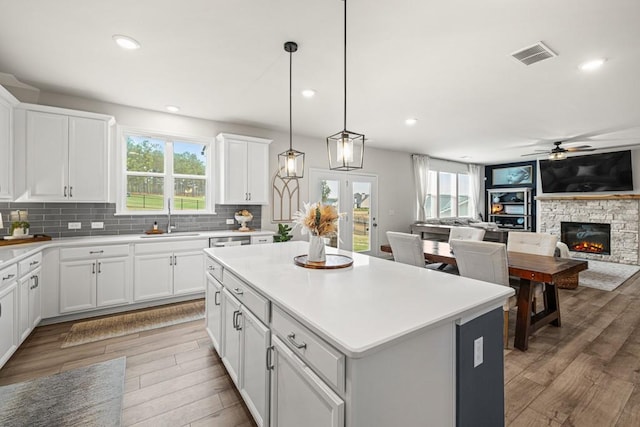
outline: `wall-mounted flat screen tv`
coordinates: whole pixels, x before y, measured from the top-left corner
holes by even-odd
[[[561,160],[539,160],[542,188],[543,193],[578,192],[629,191],[633,190],[631,152],[629,150],[616,152],[571,157]]]

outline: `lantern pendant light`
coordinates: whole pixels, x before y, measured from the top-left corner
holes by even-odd
[[[297,51],[298,46],[295,42],[289,41],[284,44],[284,50],[290,54],[289,81],[289,119],[290,123],[289,130],[289,148],[287,151],[283,152],[278,155],[278,173],[282,179],[295,179],[302,178],[304,173],[304,153],[293,149],[292,146],[292,54]]]
[[[327,148],[329,160],[329,168],[332,170],[347,171],[363,168],[364,146],[365,135],[347,130],[347,0],[344,0],[344,117],[343,130],[331,136],[327,137]]]

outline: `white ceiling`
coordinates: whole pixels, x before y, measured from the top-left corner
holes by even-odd
[[[640,143],[640,0],[517,0],[382,1],[348,0],[348,129],[366,134],[370,146],[419,153],[466,162],[491,163],[534,159],[520,156],[540,148],[550,148],[553,140],[573,139],[603,149]],[[322,139],[342,129],[343,91],[343,3],[339,0],[106,0],[0,0],[0,70],[40,89],[160,111],[168,104],[178,105],[184,115],[288,131],[288,55],[282,47],[287,40],[297,41],[300,49],[293,56],[293,133]],[[509,55],[541,40],[560,56],[528,66],[520,64]],[[143,44],[139,51],[123,51],[112,42],[112,34],[127,34]],[[579,71],[578,64],[593,57],[607,57],[606,65],[594,74]],[[313,87],[318,93],[312,100],[301,97],[300,90]],[[403,123],[411,116],[420,120],[411,128]]]

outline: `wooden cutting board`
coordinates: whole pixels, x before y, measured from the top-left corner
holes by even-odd
[[[34,237],[27,238],[23,239],[16,239],[8,240],[0,239],[0,246],[14,245],[19,244],[39,242],[52,240],[52,236],[42,235],[34,235]]]

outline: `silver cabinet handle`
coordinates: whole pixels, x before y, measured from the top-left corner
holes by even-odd
[[[39,285],[39,276],[35,276],[35,287],[37,288]]]
[[[30,267],[35,265],[39,264],[39,261],[36,260],[29,263],[29,265]]]
[[[172,254],[169,258],[170,262],[171,267],[173,264],[173,257]]]
[[[15,277],[15,274],[9,274],[1,279],[3,280],[3,281],[11,279],[11,278]]]
[[[63,196],[66,198],[67,196],[67,186],[64,186]]]
[[[174,265],[177,265],[177,256],[174,255],[173,260],[174,258]]]
[[[72,192],[73,187],[71,185],[69,188],[69,197],[73,197]]]
[[[92,263],[92,274],[95,274],[96,272],[96,263],[94,263],[96,262]]]
[[[208,268],[208,270],[213,271],[217,270],[216,269],[216,267],[212,265],[209,265]]]
[[[243,291],[240,289],[236,287],[237,288],[233,288],[233,292],[237,295],[243,295]]]
[[[298,344],[295,340],[295,333],[291,332],[287,337],[288,341],[295,347],[298,349],[306,349],[307,345],[307,344],[303,342],[300,344]]]
[[[104,253],[104,250],[101,250],[97,251],[90,251],[89,254],[100,254]]]
[[[2,305],[0,302],[0,318],[2,315]]]
[[[268,346],[266,350],[266,369],[269,370],[273,370],[274,368],[274,366],[272,360],[272,353],[274,349],[274,346]]]
[[[97,271],[100,275],[101,271],[101,262],[97,262],[98,267],[98,271]]]
[[[241,311],[238,311],[237,320],[237,329],[238,331],[242,330],[241,318],[243,314]]]
[[[214,294],[214,305],[220,305],[219,297],[220,295],[220,291],[216,291]]]
[[[242,330],[241,329],[239,318],[241,314],[242,313],[238,310],[235,310],[233,314],[233,325],[234,329],[238,330]]]

